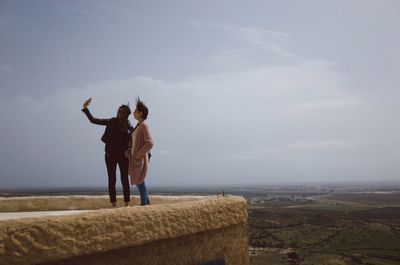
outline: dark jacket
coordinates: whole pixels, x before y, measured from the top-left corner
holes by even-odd
[[[125,151],[129,149],[129,144],[131,140],[131,133],[133,132],[133,128],[128,120],[124,123],[120,123],[117,118],[103,119],[98,119],[93,117],[90,112],[87,108],[81,110],[86,114],[86,115],[90,122],[94,124],[106,126],[105,131],[101,139],[105,144],[105,151],[117,155],[124,154]]]

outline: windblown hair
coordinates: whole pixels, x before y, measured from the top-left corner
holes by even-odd
[[[121,105],[118,109],[117,117],[118,119],[118,115],[121,110],[124,110],[125,112],[124,114],[123,112],[122,120],[119,122],[122,122],[123,126],[132,127],[129,121],[129,118],[128,120],[130,113],[131,115],[131,109],[130,111],[129,105]]]
[[[128,116],[132,113],[130,108],[129,105],[122,105],[118,108],[121,109],[127,110],[126,111],[128,115]]]
[[[140,100],[139,95],[136,100],[136,107],[137,111],[142,113],[142,117],[143,119],[147,119],[148,113],[149,111],[147,107],[144,102]]]

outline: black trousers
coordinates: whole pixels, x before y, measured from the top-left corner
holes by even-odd
[[[120,170],[120,177],[123,189],[124,201],[129,203],[130,199],[130,188],[128,176],[128,172],[129,160],[122,154],[114,154],[106,151],[105,156],[105,160],[107,168],[108,178],[108,187],[110,199],[110,202],[116,202],[116,171],[117,163]]]

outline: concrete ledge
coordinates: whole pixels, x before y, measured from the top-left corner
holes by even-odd
[[[239,263],[226,263],[230,264],[248,264],[247,247],[247,207],[245,199],[241,197],[225,197],[221,198],[209,198],[197,201],[148,206],[144,207],[131,207],[91,211],[87,213],[68,216],[32,218],[0,222],[0,265],[19,264],[23,265],[60,262],[85,257],[84,262],[109,252],[115,253],[122,249],[139,247],[144,248],[151,243],[163,246],[166,241],[176,239],[175,242],[183,242],[185,237],[193,236],[197,237],[202,233],[209,233],[221,238],[227,233],[222,230],[232,231],[229,237],[231,242],[238,244],[235,251],[229,251],[229,255],[219,248],[219,255],[224,255],[227,260],[243,260]],[[203,253],[195,261],[207,260],[210,253],[202,252],[201,249],[207,249],[207,242],[196,243],[199,249],[191,249],[194,253],[199,251]],[[149,264],[184,264],[176,261],[168,262],[159,260]],[[129,264],[141,264],[131,260]],[[220,242],[222,247],[226,243]],[[108,264],[97,262],[95,264]],[[136,256],[141,254],[136,252]],[[192,245],[196,248],[196,244]],[[191,262],[195,262],[194,258]]]

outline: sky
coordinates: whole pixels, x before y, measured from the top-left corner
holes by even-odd
[[[104,127],[90,124],[81,110],[82,103],[92,96],[91,112],[97,118],[115,117],[118,106],[129,102],[132,107],[138,94],[150,109],[148,121],[155,143],[147,181],[148,186],[223,185],[242,185],[344,182],[391,182],[400,180],[400,89],[400,2],[395,0],[368,0],[236,1],[230,0],[172,1],[22,1],[0,0],[0,188],[101,187],[108,185],[104,158],[104,145],[100,140]]]

